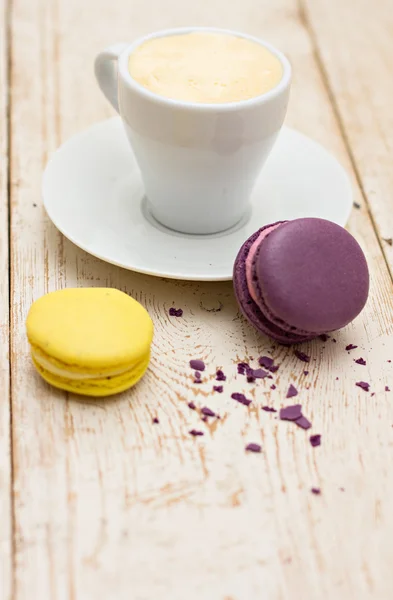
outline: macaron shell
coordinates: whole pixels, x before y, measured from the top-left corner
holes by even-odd
[[[367,300],[369,288],[369,277],[367,264],[363,253],[357,241],[343,228],[326,220],[311,218],[305,218],[284,223],[267,237],[261,245],[255,267],[259,291],[269,311],[279,320],[301,330],[316,334],[341,328],[353,320],[362,310]]]
[[[53,375],[49,370],[45,369],[33,359],[33,363],[37,371],[46,382],[55,387],[75,394],[94,397],[102,397],[117,394],[124,391],[137,384],[139,380],[143,377],[148,367],[150,358],[149,354],[129,371],[117,376],[97,379],[79,380],[79,381]]]
[[[32,346],[42,351],[45,355],[53,358],[75,369],[99,370],[135,364],[149,353],[153,335],[153,324],[147,311],[135,300],[119,290],[108,288],[77,288],[58,291],[43,296],[32,305],[27,318],[27,335]]]
[[[246,275],[246,259],[250,249],[253,244],[258,238],[261,232],[271,225],[262,228],[251,236],[242,246],[236,258],[234,266],[233,279],[234,291],[240,308],[243,314],[250,322],[254,327],[262,333],[271,337],[283,344],[288,344],[299,343],[311,339],[311,336],[298,335],[284,330],[270,321],[268,317],[263,314],[260,309],[251,297],[248,289]]]

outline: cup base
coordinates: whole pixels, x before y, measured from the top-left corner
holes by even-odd
[[[190,237],[203,237],[207,238],[214,237],[220,237],[232,233],[245,226],[249,220],[251,215],[251,206],[248,206],[242,216],[233,224],[229,226],[221,227],[205,227],[202,232],[200,228],[190,227],[174,227],[166,223],[165,224],[165,219],[161,219],[157,217],[151,204],[146,196],[142,197],[141,207],[142,213],[146,220],[151,224],[162,231],[169,232],[176,235]]]

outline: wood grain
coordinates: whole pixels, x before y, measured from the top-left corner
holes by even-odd
[[[232,3],[214,0],[208,5],[177,0],[143,2],[120,0],[14,0],[12,16],[12,361],[15,510],[15,600],[50,600],[104,598],[147,600],[162,599],[248,600],[256,598],[296,600],[390,598],[393,582],[391,567],[393,514],[392,395],[383,391],[393,378],[393,310],[391,281],[366,208],[354,212],[349,226],[366,251],[372,276],[372,294],[366,310],[356,322],[324,344],[319,340],[301,348],[312,357],[306,369],[289,348],[273,347],[270,341],[257,335],[239,316],[229,284],[192,284],[154,279],[126,272],[101,262],[76,249],[57,233],[44,214],[40,198],[41,173],[50,153],[69,135],[113,113],[97,90],[91,71],[95,53],[113,41],[127,40],[150,30],[189,23],[230,27],[265,37],[283,49],[293,63],[295,75],[288,121],[330,148],[350,171],[350,162],[301,12],[293,0]],[[151,368],[139,387],[112,400],[87,402],[49,388],[33,373],[25,337],[24,320],[32,301],[51,289],[73,286],[106,285],[122,288],[143,303],[153,317],[156,330]],[[261,410],[261,405],[283,406],[290,382],[301,389],[298,399],[323,440],[321,448],[312,449],[305,433]],[[236,362],[272,352],[280,368],[274,379],[277,389],[270,390],[271,380],[248,385],[236,372]],[[195,385],[187,361],[201,356],[208,366],[202,385]],[[205,424],[186,404],[192,400],[199,407],[207,405],[222,417]],[[228,376],[223,394],[212,394],[214,372],[220,366]],[[248,409],[229,398],[232,391],[245,392],[254,402]],[[243,449],[248,442],[262,443],[263,454],[248,455]],[[370,381],[373,397],[354,386],[359,379]],[[181,319],[167,317],[172,304],[185,310]],[[202,429],[206,435],[193,439],[187,432],[192,428]],[[355,354],[344,352],[348,342],[359,346]],[[352,362],[361,355],[368,361],[365,368]],[[356,201],[363,201],[352,172]],[[322,496],[311,495],[311,486],[321,487]]]
[[[392,71],[393,67],[392,42],[393,28],[393,13],[391,0],[378,0],[372,3],[365,0],[302,0],[304,4],[304,17],[310,25],[317,55],[323,65],[325,78],[333,98],[337,115],[356,167],[358,177],[378,232],[382,249],[393,276],[393,175],[391,166],[393,158],[393,122],[391,104],[393,93]],[[334,37],[336,43],[330,43]]]
[[[7,112],[8,92],[7,26],[8,22],[7,5],[4,0],[0,0],[0,516],[0,600],[9,600],[11,596],[11,583],[12,571],[11,567],[12,525],[11,502],[11,464],[10,441],[10,412],[9,379],[9,270],[8,247],[8,134]]]

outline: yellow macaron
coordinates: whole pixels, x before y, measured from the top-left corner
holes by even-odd
[[[37,370],[46,381],[56,387],[78,394],[93,396],[106,396],[121,392],[136,384],[144,374],[148,366],[153,335],[153,324],[148,312],[135,300],[119,290],[108,288],[79,288],[61,290],[44,295],[32,305],[28,314],[26,326],[33,361]]]

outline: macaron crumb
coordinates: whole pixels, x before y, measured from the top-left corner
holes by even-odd
[[[320,488],[314,487],[312,487],[311,490],[312,494],[317,495],[321,495],[321,492]]]
[[[273,383],[270,387],[271,390],[275,390],[276,389],[276,385],[274,384]]]
[[[259,369],[253,369],[251,370],[252,376],[253,377],[256,379],[263,379],[267,377],[269,377],[269,372],[261,368]]]
[[[276,408],[270,407],[266,405],[267,406],[262,406],[262,410],[264,410],[266,412],[276,413],[278,411],[275,409]]]
[[[289,398],[294,397],[298,395],[298,391],[297,390],[293,384],[290,384],[286,397],[287,398]]]
[[[360,364],[358,365],[366,366],[366,362],[361,356],[360,358],[353,361],[358,364]]]
[[[385,392],[390,392],[391,391],[389,387],[387,386],[385,386]]]
[[[312,426],[311,422],[304,416],[303,415],[298,419],[297,419],[294,421],[296,425],[305,430],[307,430],[311,428]]]
[[[213,386],[213,391],[219,393],[223,393],[223,389],[224,389],[222,385],[220,386]]]
[[[216,371],[216,380],[219,381],[226,381],[226,377],[222,370],[221,371],[220,369]]]
[[[369,391],[370,385],[368,382],[360,381],[355,383],[356,386],[361,388],[362,389],[367,392]]]
[[[294,350],[294,354],[300,361],[308,363],[309,361],[310,363],[310,356],[303,352],[298,350]]]
[[[245,375],[250,368],[248,363],[243,362],[239,362],[237,366],[237,373],[241,375]]]
[[[156,417],[155,416],[152,420],[153,424],[159,424],[159,419]]]
[[[196,410],[196,406],[195,403],[191,401],[191,402],[188,403],[188,407],[192,410]]]
[[[270,370],[274,365],[274,359],[270,358],[272,357],[264,356],[263,356],[258,359],[259,366],[264,367],[264,368]]]
[[[320,339],[324,342],[325,342],[331,337],[327,334],[321,334],[320,336],[319,334],[319,339]]]
[[[181,308],[177,309],[173,307],[172,306],[169,310],[169,315],[178,318],[183,316],[183,311]]]
[[[306,370],[303,372],[306,377],[309,373],[309,372],[310,371]]]
[[[299,403],[295,405],[288,406],[286,407],[281,409],[279,415],[281,420],[295,421],[301,417],[302,417],[302,407]]]
[[[247,399],[245,395],[244,394],[235,392],[236,393],[232,393],[231,398],[242,404],[246,406],[248,406],[251,404],[252,400]]]
[[[201,409],[201,413],[206,416],[209,417],[215,417],[217,416],[216,413],[209,408],[208,407],[204,407]]]
[[[203,436],[204,434],[205,433],[199,430],[193,429],[189,431],[189,434],[195,437],[198,436]]]
[[[204,362],[202,360],[198,359],[193,359],[189,361],[190,368],[196,371],[202,372],[204,371],[206,367]]]
[[[355,349],[359,347],[356,345],[350,344],[348,345],[347,345],[345,349],[349,352],[350,351]]]
[[[312,447],[317,447],[321,445],[321,435],[319,434],[315,434],[310,436],[310,443]]]
[[[255,443],[249,443],[245,448],[245,450],[251,452],[256,453],[260,453],[262,449],[260,444]]]

